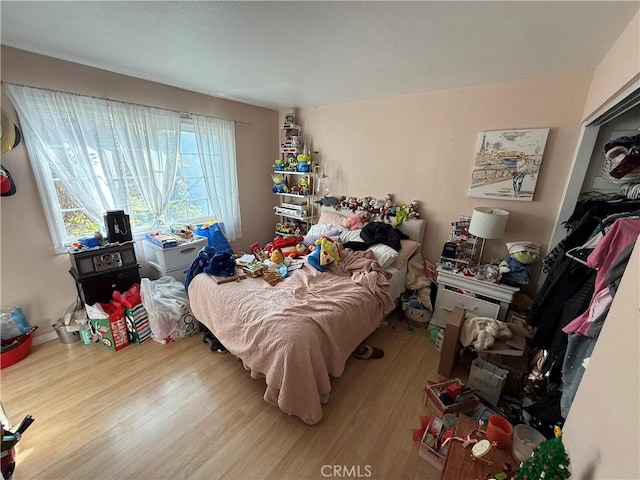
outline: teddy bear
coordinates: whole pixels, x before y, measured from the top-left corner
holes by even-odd
[[[499,265],[501,275],[500,282],[508,285],[520,287],[529,283],[531,265],[539,259],[540,251],[540,247],[532,242],[526,241],[521,241],[517,242],[509,242],[506,244],[509,255],[509,257],[503,260]]]
[[[420,215],[418,211],[418,200],[412,200],[409,205],[409,208],[408,219],[415,219],[419,218]]]
[[[393,194],[389,193],[385,196],[383,207],[382,205],[381,212],[381,219],[384,221],[388,221],[390,216],[392,216],[392,209],[393,205],[392,195]],[[393,211],[394,214],[396,212],[394,211]]]

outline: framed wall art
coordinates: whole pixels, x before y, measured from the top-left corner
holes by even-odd
[[[478,139],[470,192],[470,197],[524,201],[532,201],[545,146],[549,131],[548,127],[540,129],[518,129],[480,132]]]

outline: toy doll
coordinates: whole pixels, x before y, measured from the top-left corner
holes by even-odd
[[[541,248],[537,245],[527,241],[521,241],[519,242],[510,242],[506,244],[509,255],[509,257],[503,260],[499,265],[501,274],[500,282],[509,285],[518,287],[528,284],[530,279],[530,266],[538,260]]]

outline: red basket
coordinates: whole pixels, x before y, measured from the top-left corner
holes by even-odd
[[[25,337],[26,337],[22,343],[16,347],[6,352],[0,354],[0,369],[3,369],[12,365],[27,357],[29,354],[33,338],[33,334],[26,334]]]

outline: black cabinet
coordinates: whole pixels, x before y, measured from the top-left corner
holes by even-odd
[[[133,243],[122,245],[112,246],[69,252],[71,265],[69,272],[76,283],[78,293],[83,304],[108,303],[112,297],[113,291],[125,292],[135,283],[140,283],[139,265],[137,260]]]

